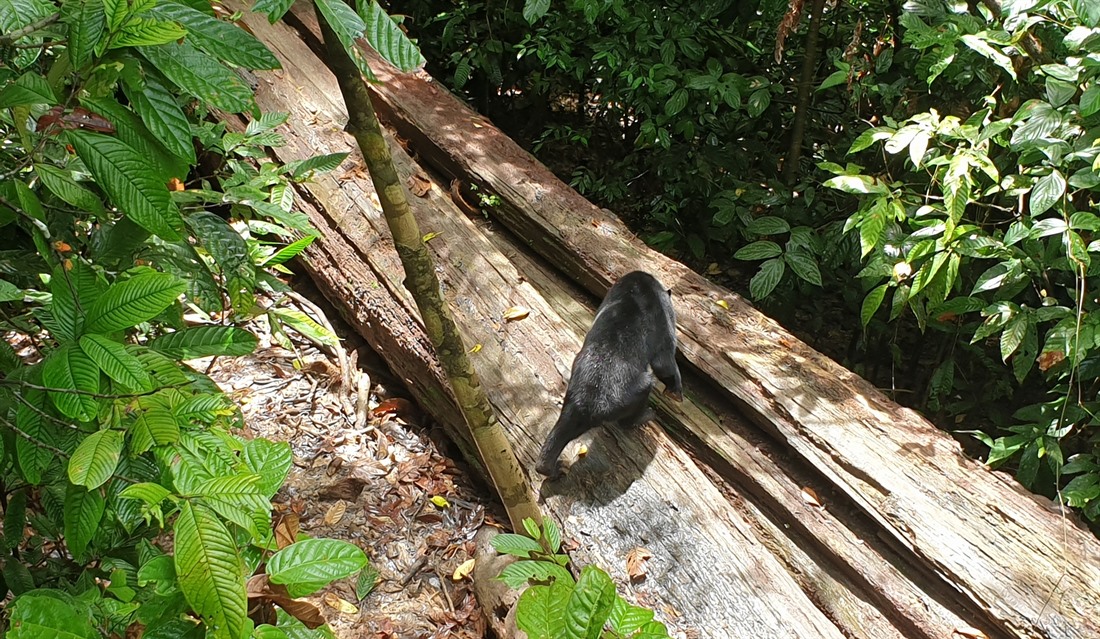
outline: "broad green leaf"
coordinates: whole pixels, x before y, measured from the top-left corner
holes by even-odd
[[[288,173],[296,180],[310,179],[314,173],[327,172],[336,169],[347,158],[349,154],[345,152],[314,156],[301,160],[289,162],[284,166],[284,170]]]
[[[7,606],[10,626],[6,635],[7,639],[97,639],[102,636],[95,626],[86,606],[77,605],[77,600],[58,590],[48,589],[31,591],[18,597]],[[22,563],[15,560],[7,563]]]
[[[366,25],[357,13],[341,0],[315,0],[315,6],[323,18],[333,30],[344,49],[361,73],[373,82],[375,78],[355,41],[365,35]]]
[[[257,438],[246,442],[241,461],[253,472],[261,477],[258,486],[262,494],[269,499],[274,496],[285,481],[293,462],[291,447],[285,442],[272,442],[265,439]]]
[[[887,219],[885,200],[880,198],[867,213],[866,217],[862,221],[859,226],[861,253],[861,257],[866,257],[878,244],[886,225]]]
[[[1002,361],[1007,362],[1008,358],[1015,352],[1023,340],[1024,335],[1026,331],[1028,316],[1024,313],[1016,313],[1005,325],[1001,335],[1000,344],[1000,350]]]
[[[42,370],[44,384],[51,389],[49,395],[57,409],[65,416],[83,422],[91,421],[98,413],[98,402],[93,395],[99,392],[100,371],[98,366],[80,350],[76,344],[70,343],[62,346],[50,354],[43,363]]]
[[[1037,217],[1048,210],[1060,200],[1066,191],[1066,182],[1060,171],[1053,169],[1051,173],[1037,180],[1032,190],[1028,209],[1033,217]]]
[[[771,93],[769,89],[763,88],[755,91],[749,96],[747,111],[749,116],[753,118],[759,117],[770,105],[771,101]]]
[[[529,558],[532,552],[537,553],[543,552],[542,546],[535,540],[525,535],[503,533],[494,537],[491,542],[493,547],[498,553],[507,554],[523,558]]]
[[[171,492],[159,484],[148,482],[142,482],[128,486],[119,493],[120,498],[133,499],[142,501],[149,505],[157,505],[169,496]]]
[[[86,313],[84,330],[91,333],[107,333],[131,327],[155,317],[173,303],[185,289],[185,284],[172,275],[150,271],[145,271],[127,280],[116,282],[101,295]]]
[[[280,321],[291,327],[308,339],[320,345],[332,346],[339,343],[339,338],[326,328],[322,326],[304,313],[295,309],[281,308],[272,308],[269,312],[269,317],[274,316]]]
[[[175,359],[184,360],[210,356],[242,356],[254,351],[259,341],[252,333],[238,327],[209,325],[190,327],[175,332],[162,335],[149,342],[148,346]]]
[[[565,583],[572,584],[573,580],[572,574],[562,566],[552,562],[545,561],[521,560],[508,565],[498,577],[512,588],[517,589],[527,585],[530,580],[542,582],[554,580],[559,580]]]
[[[1071,0],[1071,4],[1078,18],[1084,25],[1094,28],[1100,26],[1100,6],[1091,0]]]
[[[611,612],[609,619],[610,626],[621,634],[627,636],[633,636],[631,634],[654,619],[654,611],[632,605],[620,597],[617,597]]]
[[[180,437],[180,429],[179,420],[169,409],[159,406],[150,406],[138,413],[134,420],[128,427],[128,432],[130,436],[130,450],[132,454],[139,455],[149,450],[156,445],[165,445],[172,444],[178,441]]]
[[[527,23],[532,25],[545,15],[548,11],[550,7],[550,0],[525,0],[522,14]]]
[[[882,303],[884,299],[888,286],[887,284],[883,284],[870,291],[867,295],[862,303],[860,317],[862,326],[866,327]]]
[[[60,266],[54,268],[51,278],[52,303],[50,309],[54,318],[57,336],[64,341],[75,341],[82,332],[88,309],[95,303],[106,288],[106,284],[89,265],[80,260],[73,260],[71,269],[66,270]]]
[[[1045,89],[1047,101],[1054,107],[1061,107],[1070,101],[1077,94],[1077,86],[1076,82],[1069,82],[1052,77],[1047,77],[1045,81]]]
[[[944,186],[944,203],[951,223],[957,225],[962,219],[971,196],[971,189],[969,184],[966,180],[962,180],[954,184]]]
[[[94,537],[102,519],[105,508],[105,501],[98,490],[88,490],[82,487],[74,485],[69,485],[66,494],[64,512],[64,528],[66,545],[74,557],[82,558],[86,551],[89,544]]]
[[[23,300],[25,296],[23,290],[11,283],[7,281],[0,279],[0,303],[5,302],[18,301]]]
[[[136,357],[152,378],[156,386],[160,387],[169,386],[181,386],[194,382],[193,378],[175,361],[160,353],[148,348],[134,345],[128,345],[127,350]]]
[[[128,352],[123,345],[99,334],[88,334],[81,337],[79,343],[81,348],[99,367],[108,377],[134,392],[147,392],[152,390],[152,381],[139,360]]]
[[[29,489],[14,490],[9,496],[5,508],[3,524],[3,535],[0,539],[0,551],[7,557],[12,549],[20,547],[26,535],[26,512],[27,496]]]
[[[246,619],[246,600],[244,566],[233,538],[229,531],[214,514],[202,506],[183,501],[174,526],[175,540],[175,568],[180,588],[189,604],[211,628],[211,635],[217,639],[239,639],[245,627]]]
[[[689,96],[686,89],[681,88],[675,91],[666,102],[664,106],[665,115],[671,117],[676,115],[682,111],[687,105]]]
[[[281,69],[279,61],[263,43],[238,25],[215,18],[181,3],[166,1],[159,4],[149,13],[158,17],[177,21],[186,27],[188,32],[187,40],[198,48],[222,60],[243,68],[259,70]]]
[[[404,72],[411,72],[423,66],[426,62],[417,47],[405,34],[398,25],[375,0],[357,0],[357,12],[364,22],[364,36],[373,48],[386,60]],[[540,0],[548,4],[550,0]]]
[[[262,266],[269,267],[279,265],[284,263],[297,256],[315,241],[318,236],[312,235],[308,235],[300,239],[281,249],[264,262]]]
[[[23,105],[37,105],[41,104],[52,105],[58,104],[57,99],[45,77],[33,72],[28,72],[6,86],[0,93],[0,108],[7,108]]]
[[[1100,111],[1100,81],[1094,79],[1088,87],[1082,94],[1079,103],[1079,109],[1081,117],[1089,117]]]
[[[61,18],[68,26],[67,45],[71,64],[76,69],[81,69],[91,61],[96,48],[100,45],[106,32],[106,22],[104,4],[101,0],[65,0],[62,5]]]
[[[616,598],[615,585],[607,574],[595,566],[585,566],[570,596],[565,611],[565,628],[568,636],[587,639],[598,639],[605,623],[609,617]]]
[[[50,165],[40,163],[35,165],[35,171],[44,186],[57,197],[76,208],[101,216],[105,212],[101,199],[92,192],[75,181],[69,171],[62,170]]]
[[[328,539],[306,539],[297,542],[275,553],[268,562],[267,569],[271,582],[281,584],[308,583],[326,583],[352,575],[366,564],[366,556],[361,549],[347,542]]]
[[[192,167],[183,159],[173,154],[149,131],[136,113],[124,106],[116,98],[94,98],[90,96],[82,96],[80,101],[83,106],[107,117],[116,127],[115,137],[133,149],[139,157],[142,157],[147,167],[146,171],[154,176],[157,182],[166,185],[172,177],[184,179]]]
[[[885,194],[889,193],[889,189],[883,184],[877,182],[874,178],[864,175],[840,175],[829,179],[823,185],[834,189],[835,188],[844,192],[860,195],[867,194]]]
[[[138,47],[139,52],[175,85],[192,96],[231,113],[241,113],[251,108],[253,98],[251,89],[233,72],[223,65],[215,58],[186,43],[171,43],[153,47]]]
[[[260,524],[264,524],[265,528],[269,527],[271,504],[261,493],[258,485],[259,475],[250,474],[215,478],[198,483],[190,492],[202,496],[205,503],[215,510],[221,516],[248,531],[255,539],[260,537]]]
[[[173,95],[152,76],[146,76],[144,86],[141,90],[124,83],[123,88],[134,110],[140,117],[149,130],[169,151],[193,164],[196,160],[189,121]]]
[[[760,235],[776,235],[790,232],[790,224],[785,220],[776,216],[762,216],[764,217],[755,218],[747,224],[746,230],[752,233]],[[768,257],[773,257],[773,254]]]
[[[44,423],[43,414],[46,410],[46,392],[37,389],[27,388],[22,391],[22,399],[17,406],[16,415],[16,425],[20,431],[15,438],[15,456],[24,479],[29,483],[35,485],[41,483],[43,472],[48,466],[54,454],[46,447],[53,444],[50,430]],[[38,384],[41,380],[32,375],[28,381]]]
[[[777,243],[767,240],[760,240],[749,244],[736,251],[734,255],[734,259],[745,260],[759,260],[772,258],[782,254],[782,249]]]
[[[66,131],[65,136],[71,143],[100,186],[124,214],[151,232],[166,240],[178,240],[183,226],[181,216],[176,206],[170,199],[166,185],[160,182],[154,174],[149,171],[149,160],[141,156],[128,145],[110,136],[81,130]]]
[[[556,639],[576,636],[566,634],[566,606],[574,589],[573,583],[559,580],[548,586],[539,585],[528,588],[521,594],[516,610],[516,626],[525,633],[529,639]]]
[[[819,85],[815,91],[822,91],[847,82],[849,77],[849,69],[842,69],[836,71],[831,74]]]
[[[774,289],[782,278],[785,271],[785,264],[782,258],[777,257],[764,262],[758,271],[750,281],[750,293],[755,300],[759,300],[768,296]]]
[[[797,276],[807,282],[816,286],[822,286],[821,276],[817,262],[812,255],[802,250],[792,250],[785,253],[783,258],[786,263]]]
[[[987,58],[1003,69],[1014,81],[1017,77],[1010,58],[1003,53],[995,49],[982,37],[985,34],[963,34],[960,39],[964,44],[981,55]]]
[[[207,249],[227,279],[232,278],[242,278],[250,283],[254,278],[254,271],[247,244],[237,231],[223,219],[211,213],[199,212],[188,217],[187,221],[202,246]]]
[[[105,11],[107,26],[110,31],[115,32],[119,30],[131,11],[128,0],[103,0]]]
[[[252,12],[267,14],[269,22],[273,24],[282,18],[293,3],[293,0],[258,0],[252,8]]]
[[[115,430],[100,430],[86,437],[76,449],[69,461],[68,468],[68,477],[73,484],[93,490],[105,483],[115,471],[119,462],[124,441],[123,433]]]
[[[187,36],[188,32],[177,24],[173,22],[144,17],[135,17],[130,19],[115,38],[111,42],[108,48],[112,49],[125,47],[148,46],[154,46],[174,42]]]

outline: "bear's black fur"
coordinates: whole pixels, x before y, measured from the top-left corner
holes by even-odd
[[[568,443],[594,427],[606,424],[633,427],[653,418],[648,406],[648,398],[654,384],[654,374],[666,385],[665,393],[677,399],[682,399],[681,377],[675,360],[676,346],[675,317],[671,302],[671,293],[652,275],[638,270],[623,276],[609,291],[597,311],[595,319],[573,364],[562,411],[540,452],[537,469],[541,474],[553,477],[559,474],[558,458]]]

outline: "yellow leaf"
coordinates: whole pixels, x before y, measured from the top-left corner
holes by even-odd
[[[440,495],[435,495],[430,498],[430,501],[435,505],[440,508],[446,508],[450,507],[450,504],[446,498]]]
[[[504,321],[516,321],[524,319],[530,314],[530,310],[521,306],[515,306],[506,310],[503,315]]]
[[[459,565],[455,570],[452,576],[453,581],[460,581],[469,577],[470,576],[475,565],[475,559],[470,558]]]
[[[426,243],[435,238],[443,234],[439,232],[430,232],[423,236],[422,240]]]
[[[716,301],[716,305],[717,305],[726,310],[729,310],[729,304],[724,299],[720,299]]]
[[[479,343],[473,346],[468,352],[470,354],[476,353],[480,351],[482,349],[482,345],[483,344]]]
[[[338,523],[343,517],[346,511],[347,505],[343,500],[339,500],[329,508],[324,517],[324,523],[327,525],[332,526]]]
[[[351,603],[341,598],[334,593],[330,592],[325,594],[323,598],[326,604],[330,607],[337,610],[342,613],[351,615],[359,612],[358,607]]]
[[[586,444],[581,444],[577,450],[577,454],[579,458],[584,458],[588,452],[588,448]]]

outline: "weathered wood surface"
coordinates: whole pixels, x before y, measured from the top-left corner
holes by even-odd
[[[653,551],[646,580],[632,587],[633,598],[656,607],[675,627],[693,628],[699,637],[843,637],[843,633],[821,611],[755,533],[755,525],[730,506],[720,490],[661,429],[649,426],[616,438],[604,433],[586,460],[547,497],[547,505],[579,545],[573,553],[582,563],[597,562],[622,579],[626,553],[641,545]],[[570,362],[584,334],[555,313],[554,294],[542,296],[472,222],[457,212],[444,192],[435,186],[413,203],[425,233],[440,233],[428,243],[435,253],[444,289],[454,306],[466,341],[482,346],[473,356],[486,390],[526,464],[531,466],[542,436],[554,419]],[[388,235],[368,180],[350,173],[325,176],[308,185],[311,219],[324,235],[308,253],[307,266],[373,345],[388,318],[404,330],[416,311],[400,285],[402,274],[390,247],[382,240]],[[348,149],[348,138],[341,132],[342,110],[333,79],[285,28],[250,16],[248,26],[280,56],[285,70],[262,76],[257,98],[263,109],[290,111],[291,121],[305,123],[283,131],[290,144],[276,152],[283,161]],[[416,393],[443,398],[432,363],[423,359],[423,338],[417,335],[408,351],[391,342],[381,353],[392,363],[406,360],[400,369]],[[529,319],[504,323],[502,311],[517,304],[533,310]],[[398,169],[407,177],[417,170],[406,155],[397,152]],[[884,623],[875,637],[905,636]],[[384,292],[363,303],[364,296],[374,290]],[[449,411],[437,401],[432,410]]]
[[[813,466],[905,550],[988,614],[991,620],[1011,636],[1081,639],[1100,635],[1100,542],[1071,516],[1059,512],[1050,501],[1024,490],[1012,479],[964,456],[957,443],[913,411],[900,407],[864,380],[804,344],[737,296],[646,247],[614,217],[583,199],[485,120],[422,75],[398,74],[375,57],[371,61],[382,83],[373,87],[378,110],[425,163],[448,176],[470,181],[503,200],[486,211],[581,285],[600,295],[614,279],[633,268],[645,267],[671,286],[679,320],[682,355],[798,455]],[[723,457],[736,456],[739,444],[724,433],[692,432]],[[729,310],[714,303],[725,299]]]

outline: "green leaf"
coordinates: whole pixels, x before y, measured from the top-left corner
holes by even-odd
[[[754,91],[750,96],[748,102],[748,107],[747,111],[749,116],[753,118],[759,117],[770,105],[771,101],[770,89],[765,88]]]
[[[522,12],[524,18],[528,24],[532,25],[541,18],[546,15],[550,7],[550,0],[525,0],[524,6]]]
[[[220,109],[233,113],[241,113],[250,109],[253,103],[252,91],[235,73],[223,65],[215,58],[186,43],[165,44],[153,47],[140,47],[138,51],[174,84],[185,92]]]
[[[888,205],[884,199],[880,198],[872,206],[859,226],[861,250],[861,257],[866,257],[878,244],[886,225],[887,215],[885,209]]]
[[[815,91],[821,91],[843,84],[847,83],[849,75],[849,69],[840,69],[831,74],[819,85]]]
[[[148,482],[142,482],[128,486],[119,493],[119,496],[126,499],[140,500],[151,506],[155,506],[159,504],[171,494],[170,491],[159,484]]]
[[[510,588],[517,589],[527,585],[530,580],[542,582],[556,580],[564,583],[573,584],[572,574],[562,566],[552,562],[545,561],[521,560],[508,565],[499,575],[499,579],[505,582]]]
[[[154,46],[174,42],[183,38],[188,35],[187,31],[174,22],[166,21],[143,17],[132,17],[115,38],[111,42],[108,48],[113,49],[126,47],[149,46]]]
[[[105,10],[107,26],[110,31],[114,32],[119,30],[131,11],[127,0],[103,0]]]
[[[67,203],[79,209],[98,215],[103,215],[105,210],[99,197],[75,181],[71,176],[70,172],[62,170],[47,164],[35,164],[35,171],[44,186],[57,197]]]
[[[98,490],[87,490],[81,486],[69,485],[66,494],[64,512],[64,529],[66,545],[74,557],[82,558],[95,535],[102,519],[105,508],[105,501]]]
[[[961,36],[960,40],[967,46],[981,55],[987,58],[1003,69],[1014,81],[1017,78],[1015,70],[1012,65],[1011,59],[1003,53],[995,49],[983,38],[984,32],[980,34],[965,34]]]
[[[364,36],[373,48],[386,60],[406,73],[414,71],[425,64],[425,60],[416,46],[405,34],[397,24],[375,0],[357,0],[357,12],[364,22]],[[548,4],[549,0],[542,0]]]
[[[347,542],[328,539],[305,539],[286,547],[273,555],[266,566],[271,583],[284,584],[326,584],[332,581],[350,576],[364,567],[367,562],[366,556],[361,549]]]
[[[355,41],[364,36],[366,25],[361,17],[341,0],[315,0],[315,6],[320,13],[333,30],[344,49],[361,73],[373,82],[375,78]],[[364,13],[369,8],[363,7]]]
[[[1086,26],[1094,28],[1100,26],[1100,6],[1091,0],[1071,0],[1074,11],[1077,15],[1078,19]]]
[[[293,0],[258,0],[252,8],[252,12],[267,14],[269,22],[273,24],[282,18],[293,3]]]
[[[515,534],[503,533],[494,537],[491,542],[493,547],[498,553],[507,554],[522,558],[529,558],[532,552],[539,553],[543,551],[542,546],[535,540],[528,536]]]
[[[762,216],[764,217],[755,218],[746,225],[746,231],[759,235],[776,235],[790,232],[790,226],[786,220],[776,216]],[[768,257],[773,257],[773,254]]]
[[[150,11],[151,15],[180,22],[188,31],[187,39],[198,48],[224,61],[240,67],[255,70],[270,70],[282,68],[279,61],[269,49],[259,40],[236,24],[215,18],[181,3],[166,1],[160,3]]]
[[[568,636],[587,639],[598,639],[605,623],[609,617],[616,598],[615,585],[607,574],[595,566],[585,566],[567,603],[565,613],[565,628]]]
[[[83,331],[83,324],[86,319],[86,312],[98,299],[106,284],[87,264],[80,260],[73,260],[71,269],[66,270],[60,266],[54,268],[51,278],[52,303],[50,307],[55,323],[55,334],[64,341],[75,341]]]
[[[174,526],[175,538],[175,568],[180,587],[187,601],[211,628],[213,637],[217,639],[238,639],[243,633],[247,619],[244,565],[232,536],[220,520],[204,507],[183,501]]]
[[[252,264],[247,244],[237,231],[223,219],[211,213],[199,212],[188,217],[187,221],[202,246],[207,249],[227,279],[227,288],[230,281],[239,279],[251,287],[255,277],[255,270]]]
[[[309,157],[303,160],[288,162],[283,169],[296,180],[302,180],[311,178],[312,174],[331,171],[337,168],[348,156],[348,152],[340,152]]]
[[[41,443],[50,444],[50,433],[44,422],[42,413],[46,410],[46,393],[42,390],[27,388],[22,392],[22,401],[18,405],[16,411],[16,424],[22,434],[26,435]],[[15,438],[15,456],[22,474],[28,483],[36,485],[41,483],[44,470],[48,467],[54,455],[51,451],[20,435]],[[32,376],[26,381],[38,382],[37,376]]]
[[[817,262],[812,255],[802,250],[792,250],[785,253],[783,257],[786,263],[796,275],[807,282],[816,286],[822,286],[821,276]]]
[[[174,276],[152,271],[144,271],[127,280],[116,282],[103,293],[87,312],[84,328],[89,333],[107,333],[131,327],[155,317],[172,304],[185,289],[186,285]]]
[[[530,639],[556,639],[567,637],[571,639],[578,635],[566,634],[565,619],[566,607],[574,589],[572,582],[560,580],[548,586],[533,586],[525,590],[520,596],[516,611],[516,625]]]
[[[1066,181],[1059,170],[1054,169],[1051,173],[1039,179],[1035,184],[1032,190],[1029,205],[1029,210],[1032,216],[1036,217],[1045,212],[1058,202],[1066,192]]]
[[[755,300],[763,299],[769,295],[779,283],[785,271],[785,264],[782,258],[773,258],[763,263],[758,271],[750,281],[750,293]]]
[[[4,280],[0,280],[0,303],[5,302],[20,301],[24,299],[25,295],[22,289],[9,282]]]
[[[889,284],[882,284],[869,292],[862,303],[860,317],[862,326],[866,327],[869,323],[875,313],[881,305],[884,299]]]
[[[210,356],[239,356],[253,353],[259,341],[254,335],[243,329],[229,326],[208,325],[191,327],[174,332],[162,335],[149,342],[148,346],[175,359],[184,360]]]
[[[1017,313],[1011,317],[1005,325],[1000,340],[1000,350],[1002,361],[1007,362],[1008,358],[1015,352],[1023,340],[1027,327],[1028,316],[1024,313]]]
[[[68,477],[73,484],[93,490],[105,483],[111,477],[118,465],[124,441],[123,433],[115,430],[100,430],[86,437],[76,449],[69,461],[68,468]]]
[[[7,633],[7,639],[96,639],[102,636],[93,624],[93,619],[87,610],[87,606],[77,605],[77,601],[60,591],[43,589],[31,591],[21,595],[9,604],[8,610],[10,627]],[[7,563],[20,563],[15,560]]]
[[[1079,112],[1082,118],[1090,117],[1100,111],[1100,82],[1094,79],[1087,89],[1082,93],[1079,103]]]
[[[368,563],[360,572],[356,580],[356,587],[355,591],[357,599],[360,601],[364,600],[373,590],[379,582],[380,572]]]
[[[888,194],[889,190],[885,185],[877,182],[874,178],[864,175],[838,175],[824,182],[824,186],[837,189],[848,193],[860,195],[869,194]]]
[[[98,401],[91,395],[99,392],[100,371],[98,366],[80,350],[76,344],[70,343],[62,346],[50,354],[42,364],[43,383],[50,388],[49,395],[57,409],[65,416],[83,422],[91,421],[98,414]]]
[[[139,455],[149,450],[156,445],[166,445],[176,443],[180,438],[180,424],[178,418],[167,408],[160,406],[149,406],[136,415],[134,421],[127,427],[130,435],[130,449],[132,454]]]
[[[71,63],[75,69],[81,69],[91,61],[95,50],[101,44],[106,32],[106,21],[103,2],[99,0],[65,0],[62,5],[61,19],[68,27],[67,47]]]
[[[313,243],[317,236],[313,235],[308,235],[281,249],[263,263],[264,268],[282,264],[297,256],[309,246]]]
[[[320,345],[333,346],[339,343],[339,338],[334,334],[304,313],[295,309],[279,308],[271,308],[269,312],[269,317],[275,317],[279,321],[291,327],[308,339]]]
[[[81,348],[99,367],[108,377],[134,392],[147,392],[152,390],[152,381],[139,360],[128,352],[123,345],[99,334],[89,334],[81,337],[79,343]]]
[[[688,104],[688,91],[682,88],[675,91],[666,102],[664,106],[664,114],[670,117],[674,116],[681,112]]]
[[[260,524],[269,529],[271,503],[261,494],[258,486],[259,476],[250,474],[215,478],[201,482],[190,491],[204,497],[204,502],[224,518],[236,524],[251,534],[254,540],[260,538]]]
[[[292,452],[288,442],[272,442],[265,439],[257,438],[248,441],[245,445],[242,455],[242,461],[248,469],[260,476],[260,480],[258,486],[262,494],[269,499],[273,497],[286,480],[293,462]]]
[[[0,108],[9,108],[15,106],[27,106],[43,104],[50,105],[57,105],[58,101],[46,78],[34,72],[28,72],[6,86],[0,93]]]
[[[166,240],[178,240],[183,226],[179,211],[169,196],[166,185],[160,182],[154,174],[149,171],[149,159],[142,157],[131,147],[117,139],[109,136],[82,130],[64,132],[66,137],[72,144],[100,186],[119,209],[134,221],[151,232]]]
[[[654,611],[632,605],[620,597],[617,596],[609,618],[609,623],[614,630],[625,636],[631,636],[634,632],[654,619]]]
[[[132,107],[152,134],[171,152],[192,164],[196,163],[196,159],[189,121],[173,95],[151,75],[147,75],[143,88],[139,89],[124,83],[123,89]]]
[[[745,260],[760,260],[772,258],[782,254],[782,249],[777,243],[766,240],[761,240],[749,244],[736,251],[734,255],[734,259]]]

